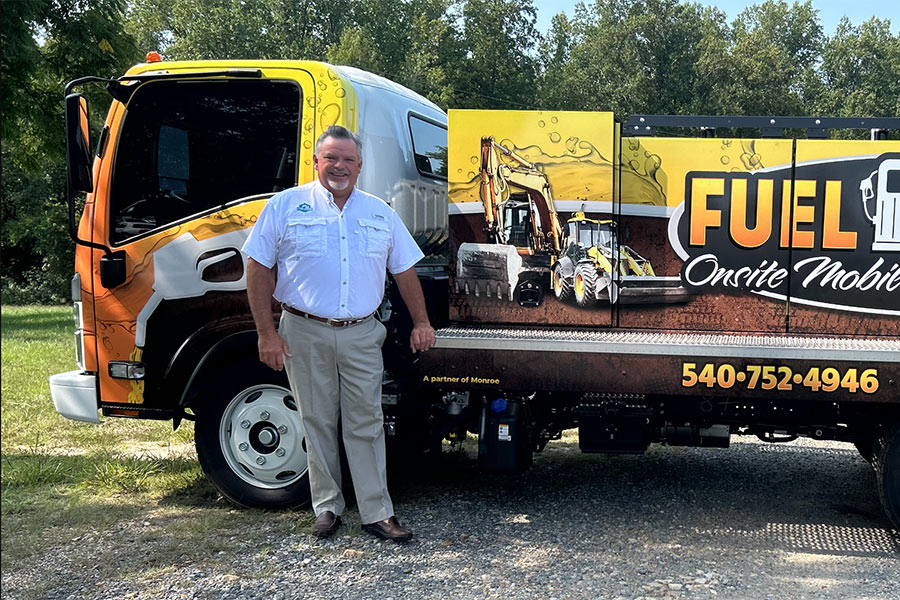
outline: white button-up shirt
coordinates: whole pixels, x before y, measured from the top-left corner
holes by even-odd
[[[320,317],[340,319],[365,317],[377,310],[383,297],[386,272],[400,273],[414,266],[424,255],[395,211],[379,198],[354,188],[342,210],[335,204],[332,194],[317,181],[275,194],[266,204],[242,249],[248,257],[269,268],[277,265],[277,281],[273,297],[278,301]]]

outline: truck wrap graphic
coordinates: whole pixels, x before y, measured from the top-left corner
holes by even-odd
[[[658,137],[624,137],[609,113],[557,113],[518,111],[450,111],[450,224],[456,257],[452,277],[451,318],[460,322],[531,323],[709,331],[791,331],[892,334],[900,329],[900,199],[900,153],[895,143],[816,140]],[[874,320],[860,321],[860,314],[879,316]]]
[[[880,173],[884,181],[891,165],[900,163],[894,153],[871,157],[846,157],[764,169],[748,174],[713,172],[692,172],[687,175],[684,202],[670,220],[670,242],[684,263],[680,272],[684,284],[699,291],[747,291],[777,299],[786,299],[789,280],[793,302],[833,309],[900,316],[900,268],[897,251],[884,237],[893,234],[892,226],[896,202],[888,202],[887,194],[879,189],[877,222],[868,213],[867,204],[858,202],[859,181],[868,182],[867,173]]]

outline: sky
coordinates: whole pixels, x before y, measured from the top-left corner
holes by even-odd
[[[900,2],[892,0],[812,0],[813,7],[819,11],[819,18],[826,36],[833,35],[842,16],[847,16],[853,24],[857,25],[873,16],[891,20],[891,31],[896,35],[900,30]],[[561,11],[570,16],[574,16],[574,7],[579,0],[532,0],[537,10],[537,30],[543,34],[548,31],[552,17]],[[726,13],[730,22],[746,7],[755,4],[760,4],[763,0],[754,1],[740,0],[720,0],[716,2],[697,0],[700,4],[718,7]],[[590,5],[593,0],[584,0],[585,5]],[[789,5],[794,0],[788,0]]]

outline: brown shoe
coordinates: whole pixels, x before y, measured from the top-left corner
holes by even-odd
[[[338,529],[341,523],[341,517],[336,515],[331,511],[325,511],[317,516],[312,529],[315,536],[321,539],[332,536]]]
[[[391,516],[390,518],[370,524],[362,524],[363,529],[379,537],[396,542],[405,542],[410,540],[413,536],[412,532],[401,527],[395,516]]]

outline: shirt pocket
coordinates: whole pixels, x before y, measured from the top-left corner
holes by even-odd
[[[324,217],[297,217],[288,220],[287,234],[293,251],[297,256],[314,257],[323,255],[326,244],[326,228],[327,222]]]
[[[386,258],[388,254],[391,244],[391,235],[388,223],[382,220],[372,219],[358,218],[361,233],[360,240],[360,251],[364,256],[376,258]]]

